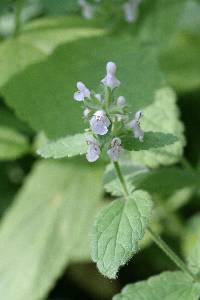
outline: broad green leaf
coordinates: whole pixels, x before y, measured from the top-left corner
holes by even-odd
[[[74,12],[73,11],[78,8],[78,1],[70,0],[43,0],[43,4],[45,11],[46,12],[52,14],[65,14],[70,12],[70,11]]]
[[[186,229],[183,236],[183,241],[182,246],[184,254],[187,259],[189,267],[195,274],[199,274],[200,276],[200,214],[196,214],[190,218],[185,228]]]
[[[37,151],[38,154],[45,158],[52,158],[57,159],[59,158],[70,157],[83,154],[87,151],[86,134],[77,134],[73,136],[68,136],[64,138],[62,138],[56,141],[52,141],[48,143],[43,147]]]
[[[200,23],[200,2],[197,0],[188,0],[190,1],[186,1],[186,4],[180,20],[179,25],[180,30],[186,33],[200,35],[199,29]]]
[[[188,187],[195,187],[199,186],[199,177],[189,170],[184,169],[176,167],[166,168],[167,167],[154,170],[149,170],[143,167],[133,165],[129,164],[122,167],[122,171],[125,178],[128,183],[129,190],[140,189],[144,190],[152,194],[158,194],[166,197],[173,194],[176,191]],[[120,183],[116,176],[115,171],[113,167],[109,167],[106,171],[104,178],[104,186],[107,192],[109,192],[113,195],[122,195],[123,193]]]
[[[96,28],[92,28],[87,22],[81,21],[77,18],[64,19],[58,17],[54,19],[44,19],[40,22],[36,21],[24,27],[22,32],[19,37],[7,40],[0,44],[0,67],[1,71],[0,76],[0,88],[15,75],[21,72],[28,66],[45,59],[51,54],[57,46],[64,43],[73,41],[81,37],[97,36],[103,33],[103,31]],[[75,25],[76,21],[80,26]]]
[[[47,161],[43,161],[36,164],[21,190],[18,194],[12,206],[3,219],[0,230],[0,295],[7,300],[36,300],[44,298],[64,269],[71,260],[78,249],[83,249],[89,246],[89,234],[92,222],[101,197],[101,179],[102,173],[101,169],[83,165],[83,164]],[[79,255],[79,261],[85,259],[85,252]]]
[[[0,160],[13,160],[18,158],[22,156],[28,152],[29,150],[29,145],[26,137],[13,129],[4,126],[0,126]]]
[[[92,260],[97,263],[97,267],[102,274],[109,278],[116,278],[119,268],[127,263],[131,258],[139,249],[138,242],[144,237],[145,231],[148,225],[152,210],[152,202],[149,195],[143,191],[136,191],[126,199],[123,198],[115,200],[110,204],[104,208],[102,210],[97,217],[93,228],[92,245]]]
[[[183,133],[184,129],[183,125],[179,119],[179,113],[178,109],[176,105],[176,97],[173,91],[169,88],[164,88],[157,91],[155,95],[154,103],[143,110],[144,117],[141,121],[141,126],[144,131],[159,131],[165,133],[170,133],[176,136],[179,140],[175,143],[161,148],[145,151],[133,151],[132,156],[133,161],[147,166],[153,168],[157,167],[161,165],[168,165],[173,164],[177,162],[181,159],[183,152],[183,148],[185,144],[185,141]]]
[[[169,195],[178,190],[182,189],[186,187],[196,187],[199,185],[200,181],[197,175],[193,172],[187,169],[183,169],[176,167],[171,167],[169,168],[163,168],[144,173],[144,172],[137,176],[129,177],[129,181],[133,183],[137,188],[145,190],[152,194],[156,193],[165,196]]]
[[[154,44],[154,46],[158,48],[163,47],[167,44],[173,35],[175,35],[179,28],[180,21],[185,10],[187,0],[155,0],[153,1],[145,1],[140,5],[141,18],[139,30],[139,39],[144,42],[148,42]]]
[[[185,92],[189,90],[198,89],[200,86],[200,62],[199,58],[200,48],[200,36],[192,35],[185,35],[181,34],[173,39],[169,46],[161,53],[161,66],[163,70],[167,76],[170,84],[172,85],[179,91]]]
[[[162,300],[160,299],[169,300],[198,300],[200,296],[200,283],[196,283],[192,281],[189,277],[184,274],[180,272],[164,272],[159,275],[151,277],[148,280],[139,282],[135,284],[130,284],[125,287],[120,294],[114,297],[113,300]]]
[[[158,132],[149,131],[144,133],[145,135],[143,143],[133,137],[133,134],[130,134],[122,138],[122,143],[125,149],[130,151],[135,150],[133,151],[150,150],[156,148],[160,148],[173,144],[178,141],[177,137],[172,134],[168,133]]]
[[[73,95],[76,89],[76,81],[81,80],[91,89],[99,87],[101,79],[105,76],[105,68],[107,60],[114,60],[118,66],[118,71],[117,75],[122,83],[118,93],[125,95],[133,112],[153,102],[155,91],[166,83],[158,65],[157,56],[156,51],[149,46],[143,47],[137,44],[132,36],[127,35],[109,36],[111,35],[81,39],[58,47],[50,57],[45,61],[29,67],[23,72],[11,80],[3,87],[2,92],[7,102],[16,112],[19,117],[26,121],[37,131],[43,131],[51,138],[59,138],[66,135],[82,132],[83,128],[82,110],[81,105],[73,100]]]

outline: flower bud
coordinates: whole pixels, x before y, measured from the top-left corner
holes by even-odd
[[[125,97],[121,96],[119,96],[117,100],[117,105],[121,107],[123,107],[126,103]]]
[[[111,62],[108,62],[106,67],[107,73],[105,77],[101,82],[103,83],[105,87],[109,87],[112,90],[120,85],[120,81],[117,79],[115,75],[117,67],[116,67],[115,63]]]

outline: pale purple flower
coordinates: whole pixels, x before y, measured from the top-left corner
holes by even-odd
[[[82,14],[85,19],[92,19],[94,15],[95,9],[94,7],[85,0],[79,0],[78,2],[82,10]]]
[[[135,118],[134,120],[130,122],[129,127],[133,129],[134,137],[139,139],[142,142],[144,139],[144,133],[142,129],[140,127],[140,118],[142,117],[142,113],[143,112],[139,111],[135,113]]]
[[[90,98],[90,90],[86,87],[84,83],[80,82],[77,82],[77,87],[78,91],[74,93],[74,99],[77,101],[84,101],[85,98]]]
[[[101,81],[104,85],[104,86],[108,87],[112,90],[120,85],[120,81],[117,79],[115,75],[116,73],[117,68],[115,63],[111,62],[108,62],[106,67],[107,73],[104,79]]]
[[[119,107],[123,107],[126,103],[125,97],[121,96],[119,96],[117,100],[117,104]]]
[[[109,154],[110,159],[114,161],[118,161],[121,153],[122,153],[123,147],[122,149],[121,139],[119,138],[114,138],[111,143],[111,147],[110,148],[107,152],[108,156]]]
[[[89,162],[94,162],[99,159],[100,153],[100,149],[98,141],[96,139],[92,137],[88,137],[86,141],[88,145],[87,154],[86,152],[86,157]]]
[[[138,17],[138,11],[139,5],[141,1],[142,0],[131,0],[127,2],[123,5],[123,7],[125,18],[125,19],[128,23],[132,23],[136,21]]]
[[[93,132],[99,135],[103,135],[107,134],[108,130],[108,128],[110,125],[111,124],[110,121],[106,115],[105,111],[101,110],[97,111],[96,111],[92,118],[91,117],[90,124],[91,128]]]

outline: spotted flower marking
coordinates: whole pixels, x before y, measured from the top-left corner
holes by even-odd
[[[108,128],[110,125],[111,124],[110,121],[106,115],[106,113],[102,110],[98,110],[100,111],[96,111],[90,121],[90,125],[93,132],[94,133],[100,135],[106,135],[108,131]]]
[[[88,137],[90,138],[87,138],[86,142],[88,146],[87,153],[86,152],[86,157],[89,162],[94,162],[99,159],[100,155],[100,149],[98,141],[94,138],[92,137]]]
[[[111,146],[107,152],[108,155],[112,161],[118,161],[121,153],[122,153],[123,148],[122,147],[121,139],[119,138],[114,138],[111,142]]]

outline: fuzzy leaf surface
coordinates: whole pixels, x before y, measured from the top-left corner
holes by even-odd
[[[143,142],[141,142],[133,137],[133,134],[130,134],[122,139],[122,143],[125,149],[130,151],[134,150],[135,151],[148,150],[156,148],[160,148],[173,144],[178,141],[177,137],[170,133],[157,132],[149,131],[150,132],[145,132],[145,137]]]
[[[152,277],[145,281],[139,282],[135,284],[130,284],[125,287],[120,294],[115,296],[112,300],[159,300],[163,299],[168,300],[198,300],[200,295],[200,283],[194,283],[189,277],[184,274],[180,272],[165,272],[158,275]]]
[[[103,275],[109,278],[116,278],[119,268],[128,262],[134,254],[138,252],[139,248],[138,242],[143,238],[148,225],[152,210],[152,202],[149,194],[143,191],[136,191],[126,199],[119,199],[115,200],[104,208],[102,210],[99,214],[94,224],[92,240],[92,258],[94,262],[96,262],[99,270]]]
[[[48,142],[48,143],[36,152],[44,158],[52,158],[57,159],[59,158],[70,157],[83,154],[86,153],[87,149],[86,136],[85,134],[77,134],[73,136],[68,136],[55,141]]]

